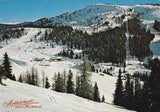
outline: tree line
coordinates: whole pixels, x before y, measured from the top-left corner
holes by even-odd
[[[89,99],[98,102],[103,101],[104,103],[105,99],[103,95],[101,99],[100,96],[100,95],[97,82],[96,81],[94,87],[93,87],[90,79],[91,75],[91,68],[90,64],[85,56],[84,58],[83,58],[83,62],[79,67],[79,73],[81,74],[76,76],[76,81],[73,80],[73,76],[74,76],[71,70],[69,70],[67,74],[65,70],[63,73],[58,72],[58,74],[55,73],[53,78],[54,80],[52,84],[49,83],[49,80],[47,76],[46,77],[43,70],[42,75],[42,80],[40,80],[39,75],[37,69],[33,67],[25,73],[21,74],[18,79],[19,82],[25,83],[41,87],[49,89],[47,88],[49,88],[58,92],[62,92],[74,94],[81,97]]]
[[[7,28],[5,29],[0,29],[0,41],[7,40],[11,38],[18,38],[27,33],[24,32],[24,28]]]
[[[139,112],[159,112],[160,110],[159,103],[160,105],[160,100],[159,96],[160,90],[160,69],[160,60],[157,58],[154,59],[149,62],[151,73],[145,76],[145,77],[142,81],[140,77],[142,75],[139,73],[134,73],[134,75],[132,76],[128,74],[125,82],[124,84],[121,78],[121,70],[119,70],[119,75],[117,81],[116,86],[113,103],[116,105],[122,106],[128,109],[130,109],[135,110]]]
[[[111,29],[107,31],[103,31],[89,35],[88,33],[80,31],[81,30],[75,30],[68,26],[55,26],[55,27],[48,31],[46,30],[44,37],[43,35],[40,40],[46,40],[48,43],[48,40],[51,40],[56,43],[59,44],[67,45],[70,50],[76,49],[83,50],[82,54],[81,54],[76,58],[80,57],[80,55],[85,56],[83,55],[87,55],[89,60],[95,62],[99,63],[100,62],[111,62],[119,64],[123,64],[125,61],[126,52],[125,47],[125,40],[126,42],[125,32],[123,28],[117,27],[113,29]],[[60,53],[58,54],[62,55],[64,55],[66,54]],[[70,54],[69,55],[72,57]]]
[[[109,29],[105,31],[100,31],[91,35],[88,34],[88,33],[77,30],[69,26],[55,26],[48,31],[49,30],[46,30],[44,36],[42,36],[40,40],[46,40],[48,43],[48,40],[52,40],[52,42],[57,42],[55,43],[60,44],[67,45],[70,50],[78,49],[83,51],[83,52],[75,57],[79,59],[79,57],[86,55],[90,61],[97,63],[102,62],[110,62],[118,64],[122,66],[126,65],[125,64],[126,56],[126,34],[125,36],[126,28],[125,22],[121,27],[116,27],[112,29]],[[128,20],[128,30],[131,36],[129,38],[129,44],[130,52],[132,56],[135,56],[140,60],[147,56],[152,56],[152,53],[149,47],[150,41],[153,40],[154,36],[150,31],[141,26],[141,21],[137,18],[135,16],[135,18]],[[64,52],[68,50],[65,50],[64,48],[63,52],[60,52],[59,55],[66,55],[69,57],[73,58],[72,54],[68,54]]]
[[[131,56],[135,56],[140,60],[144,59],[146,57],[152,56],[153,54],[149,47],[150,43],[150,41],[154,39],[155,35],[154,37],[154,34],[151,33],[150,30],[146,30],[144,26],[143,28],[141,25],[142,24],[140,20],[138,18],[135,18],[128,20],[128,30],[131,36],[129,38],[129,44],[130,52]]]
[[[60,72],[57,74],[55,73],[54,81],[52,85],[50,85],[48,77],[46,76],[45,75],[44,71],[42,71],[42,80],[40,80],[38,71],[37,69],[33,67],[29,70],[26,71],[26,73],[22,73],[17,80],[18,81],[22,83],[26,83],[32,85],[40,87],[47,88],[47,89],[51,87],[51,89],[56,91],[59,92],[64,92],[74,94],[79,96],[85,98],[98,102],[103,101],[104,103],[105,99],[103,95],[101,100],[100,96],[97,82],[96,81],[94,87],[93,87],[90,79],[91,75],[91,66],[86,57],[83,58],[83,62],[79,67],[79,71],[80,73],[81,74],[76,76],[76,82],[73,81],[73,74],[71,70],[70,69],[67,75],[65,71],[62,75]],[[17,81],[13,73],[12,75],[12,69],[10,63],[9,58],[7,53],[4,54],[4,59],[3,63],[0,67],[0,84],[4,85],[6,85],[2,83],[2,79],[4,79],[8,78],[12,80]]]

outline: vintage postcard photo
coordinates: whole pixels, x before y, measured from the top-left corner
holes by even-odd
[[[160,0],[0,0],[0,112],[160,112]]]

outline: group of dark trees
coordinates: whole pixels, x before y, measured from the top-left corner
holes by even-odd
[[[83,58],[83,62],[79,67],[79,69],[80,75],[77,75],[76,80],[77,81],[73,81],[73,74],[71,70],[69,70],[68,75],[65,70],[63,73],[58,72],[60,73],[56,74],[55,72],[54,79],[53,77],[54,81],[52,85],[51,85],[48,80],[48,77],[45,76],[44,71],[42,73],[42,80],[40,80],[38,72],[36,68],[32,67],[30,71],[28,71],[25,73],[20,75],[18,79],[19,82],[25,83],[45,88],[47,88],[47,89],[51,87],[51,89],[56,91],[59,92],[64,92],[74,94],[79,96],[85,98],[99,102],[102,101],[103,101],[104,103],[105,99],[103,95],[101,99],[100,96],[98,86],[96,81],[94,88],[92,85],[91,80],[90,82],[91,72],[91,68],[90,64],[85,56],[84,58]],[[39,84],[43,83],[42,84],[42,85]]]
[[[29,84],[37,86],[41,86],[39,85],[40,83],[39,76],[38,72],[36,68],[32,67],[30,71],[28,71],[24,74],[21,74],[18,80],[19,82],[23,82]],[[43,80],[43,79],[42,78],[42,80]]]
[[[94,62],[110,62],[123,64],[125,60],[126,53],[125,46],[126,37],[125,36],[125,31],[121,28],[117,27],[113,29],[106,31],[99,32],[94,34],[90,35],[84,32],[77,30],[73,30],[71,27],[67,26],[56,26],[49,31],[46,31],[44,36],[43,36],[41,40],[52,40],[52,41],[60,44],[67,45],[69,49],[76,49],[83,50],[82,54],[80,55],[87,55],[89,60],[93,61]],[[64,55],[63,53],[60,54]],[[78,56],[77,56],[75,57],[80,57]]]
[[[75,57],[74,55],[75,55],[73,50],[71,49],[67,49],[69,50],[62,49],[64,50],[57,54],[59,55],[71,58],[72,60],[72,58],[79,59],[81,58],[77,53]]]
[[[94,88],[92,85],[90,80],[91,74],[91,68],[90,64],[87,59],[86,57],[83,58],[83,62],[79,67],[79,71],[81,75],[77,75],[76,79],[76,83],[74,83],[73,78],[73,74],[71,70],[69,70],[68,75],[66,78],[66,74],[65,72],[61,74],[62,73],[55,74],[55,79],[54,77],[55,82],[52,85],[52,89],[59,92],[65,92],[75,94],[81,97],[83,97],[91,100],[98,101],[98,102],[103,101],[104,103],[105,99],[103,95],[102,99],[103,100],[101,100],[98,88],[97,82],[96,81]]]
[[[155,20],[154,25],[153,23],[153,28],[157,30],[158,31],[160,31],[160,21]]]
[[[13,73],[12,75],[12,69],[10,63],[9,58],[7,53],[5,53],[3,58],[4,58],[2,65],[0,65],[0,84],[4,84],[2,83],[2,79],[4,79],[8,78],[12,80],[16,80],[15,76],[14,75]]]
[[[159,6],[160,6],[160,4],[156,3],[144,3],[147,5]],[[145,4],[140,4],[143,5]]]
[[[151,33],[150,30],[146,30],[145,28],[142,28],[141,24],[142,24],[140,20],[136,18],[134,18],[129,20],[128,21],[128,30],[131,36],[129,38],[129,44],[130,52],[131,56],[135,56],[140,60],[141,60],[145,57],[148,56],[152,56],[153,54],[149,47],[151,39],[152,41],[154,37],[154,34]]]
[[[5,29],[0,29],[0,41],[7,39],[5,40],[7,40],[11,38],[11,37],[14,38],[18,38],[23,35],[24,35],[25,31],[24,33],[24,28],[7,28]]]
[[[121,65],[125,62],[126,52],[126,48],[125,44],[126,38],[124,30],[122,28],[116,27],[116,28],[103,32],[94,33],[93,35],[86,37],[86,42],[85,40],[86,45],[84,50],[83,52],[88,55],[89,60],[93,61],[94,62],[109,62],[116,63]]]
[[[42,74],[42,78],[40,81],[38,70],[36,68],[32,67],[29,71],[28,69],[26,73],[24,73],[20,74],[20,75],[17,81],[22,82],[20,83],[25,83],[36,86],[40,87],[47,88],[47,89],[51,86],[48,80],[48,79],[47,75],[46,77],[44,72],[43,70],[41,76]]]
[[[160,100],[159,96],[160,90],[160,61],[158,58],[154,58],[156,59],[151,60],[149,64],[150,65],[151,73],[145,76],[146,77],[145,80],[141,80],[140,77],[140,73],[136,73],[132,76],[128,74],[124,85],[123,82],[121,78],[121,70],[119,70],[119,74],[116,86],[114,97],[114,104],[117,105],[125,107],[125,108],[135,110],[141,112],[159,112],[160,110],[159,103],[160,105]]]
[[[56,26],[52,27],[52,29],[46,31],[44,35],[40,40],[51,40],[56,43],[59,44],[67,45],[69,50],[70,48],[71,50],[78,49],[84,51],[80,54],[75,57],[78,58],[81,56],[87,55],[89,60],[93,62],[99,63],[100,62],[110,62],[125,66],[124,65],[126,57],[126,36],[125,34],[126,28],[124,23],[121,27],[117,27],[106,31],[102,31],[89,35],[88,33],[77,30],[71,28],[73,27],[65,26]],[[138,18],[134,18],[129,20],[128,21],[128,30],[131,36],[129,38],[129,44],[130,52],[132,56],[135,56],[140,60],[147,56],[152,56],[152,53],[149,47],[150,41],[153,40],[154,36],[155,35],[151,34],[150,30],[146,30],[146,29],[141,27],[141,22]],[[65,50],[58,55],[63,55],[63,56],[67,55],[72,58],[73,56],[64,52]]]

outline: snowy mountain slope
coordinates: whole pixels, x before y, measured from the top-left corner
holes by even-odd
[[[150,45],[150,49],[151,49],[154,55],[154,57],[156,57],[160,58],[160,32],[159,32],[153,28],[153,23],[154,25],[155,20],[160,20],[160,14],[159,16],[160,10],[160,6],[146,5],[134,5],[136,6],[132,6],[132,7],[134,11],[134,13],[139,13],[139,17],[143,23],[145,25],[146,29],[150,30],[155,36],[156,37],[152,40],[154,41],[151,41]]]
[[[43,18],[34,22],[33,23],[34,26],[39,26],[43,24],[46,28],[46,26],[59,25],[65,25],[74,26],[72,27],[78,29],[82,30],[85,30],[89,32],[93,31],[102,30],[109,28],[114,28],[112,27],[120,26],[124,18],[121,16],[124,15],[124,11],[125,9],[128,13],[132,13],[128,10],[129,8],[129,6],[123,6],[104,4],[97,4],[95,5],[91,5],[84,8],[83,9],[72,12],[65,13],[59,16],[54,17],[50,18]],[[120,18],[122,17],[123,18],[122,20]]]
[[[17,28],[25,25],[31,23],[29,22],[24,22],[20,23],[22,22],[18,22],[16,23],[0,23],[0,29],[6,28],[10,27],[8,28]]]
[[[58,16],[51,18],[47,18],[49,19],[45,21],[45,19],[41,20],[44,22],[49,22],[45,25],[55,24],[59,24],[60,23],[68,25],[74,25],[87,26],[89,25],[98,23],[102,19],[108,15],[108,17],[110,13],[118,12],[119,10],[113,6],[112,5],[98,4],[100,5],[96,4],[98,5],[92,5],[87,7],[80,10],[75,11],[72,13],[66,13],[59,16]],[[41,24],[40,22],[42,21],[37,21],[33,24],[37,25],[35,24]]]
[[[76,78],[75,77],[78,73],[78,65],[83,61],[79,59],[70,59],[62,56],[63,60],[63,61],[54,62],[50,62],[48,61],[49,59],[54,57],[58,57],[57,54],[65,48],[68,46],[64,45],[57,45],[55,42],[54,45],[56,47],[52,48],[51,46],[47,46],[47,45],[46,41],[39,41],[39,38],[44,34],[46,29],[44,28],[25,28],[25,31],[28,32],[27,35],[25,35],[18,39],[13,39],[7,42],[9,43],[7,45],[6,42],[1,42],[1,45],[4,47],[0,49],[0,63],[4,62],[3,61],[3,58],[2,58],[5,52],[7,52],[9,57],[10,57],[11,67],[12,65],[13,73],[15,74],[16,78],[18,78],[20,74],[25,72],[31,68],[33,65],[39,71],[40,79],[42,76],[42,72],[44,69],[45,74],[49,79],[50,84],[54,83],[53,82],[54,73],[63,72],[64,70],[67,72],[71,69],[74,74],[74,79]],[[107,102],[110,103],[113,101],[113,95],[115,88],[115,84],[117,79],[118,71],[120,67],[116,67],[111,64],[101,63],[102,64],[96,66],[100,66],[106,69],[112,67],[115,69],[111,73],[115,76],[104,75],[106,76],[101,76],[100,73],[92,73],[92,77],[91,79],[93,84],[93,86],[96,81],[98,84],[101,96],[104,95]],[[136,71],[144,72],[148,72],[149,70],[142,68],[142,66],[138,60],[130,60],[127,65],[126,70],[128,73],[132,73]],[[40,31],[43,32],[38,36],[36,42],[34,36]],[[38,62],[33,60],[36,58],[44,58],[44,60]],[[76,52],[80,52],[82,51],[76,50],[75,49],[75,54]],[[32,39],[32,42],[29,41]]]
[[[129,18],[133,17],[137,14],[139,14],[140,19],[145,20],[153,21],[157,19],[158,21],[160,18],[159,14],[160,10],[160,7],[156,5],[133,5],[129,6],[119,5],[101,4],[94,4],[96,5],[91,5],[79,10],[77,10],[73,12],[68,12],[55,17],[47,18],[43,18],[33,22],[24,22],[24,27],[25,26],[44,27],[50,27],[54,25],[68,25],[73,27],[74,28],[79,29],[83,31],[86,31],[90,33],[94,31],[95,32],[96,32],[110,28],[115,28],[113,27],[119,26]],[[22,24],[23,26],[23,23],[21,23]]]
[[[47,46],[46,42],[39,42],[38,38],[44,34],[45,29],[35,28],[25,28],[25,29],[28,33],[22,37],[18,39],[15,39],[8,41],[8,44],[5,44],[5,42],[2,42],[3,49],[2,47],[0,50],[0,63],[4,62],[2,58],[4,53],[7,52],[10,58],[11,65],[13,70],[13,72],[16,76],[17,79],[22,72],[26,72],[28,70],[33,66],[37,68],[39,72],[41,79],[41,73],[44,69],[45,74],[49,79],[49,80],[52,85],[53,81],[52,78],[54,77],[54,73],[63,72],[65,69],[67,73],[70,69],[71,69],[74,74],[74,75],[78,74],[77,64],[80,64],[82,61],[78,59],[71,59],[64,57],[63,56],[64,61],[56,62],[49,62],[48,60],[53,57],[57,57],[57,54],[65,48],[67,46],[60,45],[56,45],[54,42],[54,46],[56,47],[52,48],[51,46]],[[100,87],[99,86],[102,95],[104,94],[106,101],[111,103],[113,99],[112,98],[114,92],[115,86],[115,84],[117,77],[113,77],[106,75],[107,76],[102,76],[98,74],[94,73],[93,75],[92,73],[92,80],[94,85],[94,82],[97,82]],[[34,40],[34,35],[36,35],[41,29],[42,33],[39,37],[38,37],[36,42],[34,41],[30,42],[30,38]],[[45,58],[45,60],[40,62],[32,61],[36,58]],[[105,66],[109,68],[111,66]],[[77,50],[77,52],[81,52],[79,51]]]
[[[155,35],[155,39],[154,37],[153,41],[151,41],[150,45],[150,49],[151,49],[154,55],[154,57],[156,57],[160,58],[160,32],[159,32],[153,28],[153,23],[154,25],[155,20],[160,20],[160,14],[159,16],[160,10],[160,6],[158,5],[132,5],[131,8],[133,10],[133,14],[132,12],[133,16],[134,14],[138,14],[140,19],[142,22],[144,27],[149,30]]]
[[[56,92],[51,90],[43,89],[45,88],[40,88],[26,84],[18,83],[20,82],[16,82],[9,80],[7,80],[3,82],[7,84],[7,86],[4,86],[0,85],[0,94],[1,92],[0,99],[0,111],[3,112],[46,112],[131,112],[131,111],[124,109],[119,108],[121,107],[116,107],[116,106],[105,103],[99,103],[88,100],[71,94],[61,93]],[[40,103],[38,104],[43,106],[40,108],[13,108],[15,107],[9,108],[11,107],[5,108],[3,106],[4,102],[7,102],[11,100],[15,101],[32,100],[30,99],[34,99],[35,102],[39,102]],[[8,93],[12,93],[13,94],[8,94]]]
[[[156,20],[160,19],[160,15],[158,14],[160,11],[160,6],[146,5],[136,5],[132,6],[132,7],[134,11],[134,13],[139,13],[140,19],[147,20]]]
[[[33,22],[32,25],[33,26],[38,26],[49,27],[55,25],[67,25],[71,26],[76,29],[80,29],[80,30],[89,32],[90,33],[94,31],[95,32],[101,31],[109,28],[113,28],[117,26],[119,26],[129,18],[131,18],[135,16],[137,14],[139,14],[140,19],[145,20],[152,20],[160,19],[160,17],[158,13],[160,12],[160,7],[155,5],[133,5],[129,6],[119,5],[101,4],[94,4],[96,5],[91,5],[84,8],[83,9],[72,12],[68,12],[58,16],[49,18],[43,18]]]

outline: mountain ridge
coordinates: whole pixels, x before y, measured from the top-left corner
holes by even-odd
[[[51,27],[55,25],[64,25],[71,26],[74,28],[82,29],[86,29],[89,27],[93,29],[101,28],[113,28],[117,26],[120,26],[122,22],[126,21],[125,18],[127,16],[132,17],[138,14],[139,18],[141,19],[152,20],[159,19],[160,17],[157,13],[158,12],[160,12],[160,7],[156,5],[131,5],[127,6],[125,5],[121,5],[101,4],[93,4],[81,9],[71,12],[67,12],[62,14],[58,16],[47,18],[42,18],[35,21],[29,22],[25,22],[18,24],[13,25],[5,24],[0,24],[0,28],[5,28],[12,27],[10,28],[19,27]]]

